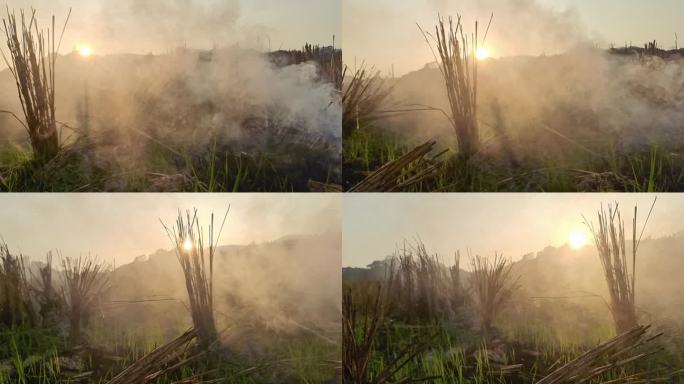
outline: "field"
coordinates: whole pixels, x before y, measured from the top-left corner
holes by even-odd
[[[43,262],[31,261],[3,246],[0,265],[0,383],[206,383],[325,383],[338,381],[341,347],[339,324],[339,274],[331,260],[337,260],[334,235],[296,236],[262,244],[216,247],[222,217],[201,223],[206,232],[201,235],[195,214],[180,215],[177,225],[168,228],[175,250],[162,250],[118,267],[106,264],[93,257],[68,258],[58,254],[48,256]],[[312,268],[318,273],[316,278],[301,279]]]
[[[66,55],[60,53],[60,38],[70,34],[69,22],[77,24],[83,20],[67,20],[63,28],[59,20],[46,30],[34,21],[46,16],[38,13],[17,13],[7,10],[3,53],[6,59],[6,68],[0,72],[0,123],[3,139],[0,145],[0,190],[17,192],[130,191],[181,192],[294,191],[318,190],[320,185],[339,184],[341,175],[340,97],[342,52],[332,43],[326,46],[306,44],[299,50],[260,51],[236,46],[218,46],[210,50],[181,47],[164,53],[99,55],[83,48]]]
[[[679,383],[684,382],[684,319],[680,310],[681,300],[672,298],[667,292],[682,292],[678,277],[666,271],[682,267],[677,250],[684,238],[680,235],[638,242],[636,280],[632,260],[632,242],[620,252],[622,233],[614,212],[605,211],[603,224],[595,223],[597,248],[550,247],[514,262],[498,254],[487,257],[455,254],[453,258],[443,258],[430,252],[420,240],[405,242],[392,256],[373,262],[365,268],[343,268],[344,357],[344,378],[351,383],[400,383],[419,382],[442,383]],[[626,249],[628,256],[619,256]]]
[[[437,28],[420,29],[426,36],[425,50],[434,54],[434,62],[399,77],[379,71],[365,64],[355,64],[347,68],[343,90],[343,188],[349,191],[487,191],[582,192],[601,191],[634,192],[680,191],[684,189],[683,142],[681,132],[681,103],[684,98],[680,80],[684,65],[681,49],[666,50],[653,41],[643,47],[628,46],[603,50],[587,44],[556,55],[491,58],[478,57],[478,50],[485,44],[481,36],[476,44],[461,39],[476,31],[458,22],[440,19]],[[370,187],[364,183],[381,171],[387,172],[384,183]],[[410,151],[429,142],[432,150],[416,157]],[[485,34],[481,23],[480,36]],[[495,18],[491,28],[497,28]]]

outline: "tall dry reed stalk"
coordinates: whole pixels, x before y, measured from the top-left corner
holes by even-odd
[[[625,235],[625,225],[622,219],[618,205],[608,205],[608,212],[602,207],[597,213],[598,227],[594,226],[590,221],[584,218],[585,223],[593,235],[598,254],[601,261],[610,297],[610,308],[614,320],[616,333],[621,334],[635,328],[638,324],[635,302],[635,290],[636,260],[638,248],[644,231],[649,219],[656,201],[655,199],[639,236],[637,237],[637,209],[635,205],[632,230],[631,267],[631,274],[628,267],[629,255],[627,253]]]
[[[222,231],[230,209],[228,208],[215,238],[214,233],[214,214],[212,213],[208,231],[209,243],[205,250],[204,232],[199,223],[199,219],[196,208],[192,213],[188,210],[184,216],[179,210],[175,228],[171,229],[162,223],[175,248],[177,258],[183,271],[190,304],[191,314],[194,326],[198,333],[199,340],[201,347],[208,347],[215,342],[218,338],[214,316],[213,299],[213,266],[216,249]]]
[[[92,259],[88,257],[79,256],[78,258],[72,258],[68,257],[62,259],[63,275],[63,293],[69,314],[70,328],[69,338],[72,345],[76,345],[82,341],[82,328],[85,322],[87,323],[94,306],[103,293],[107,286],[108,280],[106,267],[96,259]]]
[[[473,296],[473,303],[477,312],[481,329],[485,334],[489,334],[492,329],[494,321],[506,303],[510,300],[513,293],[518,287],[518,279],[512,276],[512,264],[509,259],[504,258],[503,255],[495,254],[493,258],[489,258],[480,256],[476,256],[471,259],[471,272],[470,283]]]
[[[476,54],[478,50],[479,39],[478,32],[478,22],[476,21],[474,35],[469,38],[464,32],[460,14],[455,21],[450,16],[447,25],[443,17],[439,16],[434,35],[425,31],[418,26],[434,56],[444,80],[451,113],[448,117],[457,137],[459,153],[463,158],[468,159],[478,152],[480,145],[480,135],[477,117],[478,65]],[[493,13],[483,39],[483,45],[493,18]],[[436,54],[433,43],[437,50]]]
[[[36,18],[36,11],[32,9],[28,21],[24,11],[20,10],[20,21],[7,7],[7,17],[3,21],[4,32],[7,39],[10,60],[2,50],[3,59],[14,77],[25,118],[24,126],[28,132],[33,152],[34,158],[40,162],[47,162],[58,154],[60,145],[55,114],[55,68],[59,48],[69,17],[65,23],[58,43],[56,44],[55,16],[52,17],[52,28],[45,31],[39,30]]]
[[[6,243],[0,245],[0,323],[8,327],[26,323],[33,324],[35,321],[35,312],[33,308],[23,255],[15,256],[10,252]]]
[[[371,68],[367,68],[365,64],[362,64],[361,68],[357,69],[351,76],[348,76],[349,67],[345,66],[342,75],[343,82],[342,89],[342,94],[343,114],[342,121],[343,137],[349,137],[355,130],[366,126],[381,118],[384,115],[379,111],[382,104],[389,95],[391,91],[391,87],[386,86],[378,71]]]

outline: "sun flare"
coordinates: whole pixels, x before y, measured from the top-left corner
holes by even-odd
[[[183,243],[182,245],[184,250],[189,251],[191,251],[193,248],[194,247],[192,242],[190,239],[186,239]]]
[[[476,58],[479,60],[484,60],[491,57],[490,51],[487,48],[483,47],[479,47],[476,51]]]
[[[588,234],[584,231],[580,230],[574,230],[569,234],[568,239],[568,243],[571,248],[576,250],[581,248],[589,243],[589,238]]]
[[[93,52],[91,47],[86,45],[82,45],[78,47],[78,52],[81,56],[86,57],[87,57],[91,56]]]

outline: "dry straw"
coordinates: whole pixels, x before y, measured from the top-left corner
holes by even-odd
[[[0,323],[8,326],[19,325],[25,323],[33,323],[35,320],[35,315],[31,301],[30,292],[30,287],[27,278],[23,255],[16,256],[11,253],[6,243],[0,245]]]
[[[495,254],[493,258],[477,256],[471,259],[471,263],[472,275],[470,279],[471,287],[474,297],[474,305],[478,315],[481,329],[486,335],[490,332],[497,315],[505,304],[510,300],[513,293],[518,287],[517,280],[512,277],[512,264],[510,260],[503,257],[503,255]]]
[[[643,349],[646,346],[650,346],[651,342],[660,335],[648,336],[647,332],[650,326],[638,326],[618,336],[593,348],[567,363],[542,379],[535,384],[561,384],[592,383],[594,379],[609,372],[614,371],[619,373],[619,377],[609,381],[601,381],[605,383],[619,384],[626,383],[663,383],[672,382],[672,377],[653,378],[649,379],[645,377],[648,372],[630,374],[620,373],[621,369],[627,365],[646,358],[661,350],[661,347],[654,346],[647,350]],[[678,373],[670,373],[666,376],[671,376]]]
[[[385,86],[379,72],[362,64],[360,68],[354,71],[353,75],[348,77],[349,68],[345,66],[342,76],[344,80],[342,97],[343,111],[342,123],[343,137],[347,137],[351,135],[353,131],[359,129],[368,125],[383,117],[383,112],[379,111],[382,104],[389,95],[391,91],[391,87]]]
[[[72,258],[67,257],[62,260],[63,274],[63,292],[69,313],[70,327],[70,340],[72,344],[78,344],[81,340],[82,325],[83,320],[88,318],[93,307],[97,300],[101,296],[107,285],[108,281],[106,274],[106,268],[104,264],[95,259],[82,257]]]
[[[60,145],[55,114],[55,69],[58,52],[71,12],[70,10],[58,42],[56,43],[55,16],[52,17],[52,28],[45,31],[39,30],[36,18],[36,11],[32,9],[28,18],[24,11],[20,10],[20,20],[7,7],[7,18],[2,21],[9,51],[10,60],[2,50],[3,59],[11,72],[15,80],[26,123],[22,123],[28,132],[35,159],[41,162],[47,162],[58,154]]]
[[[162,223],[175,248],[177,257],[183,271],[190,304],[190,308],[194,327],[197,331],[201,346],[208,347],[216,341],[217,335],[213,305],[213,266],[217,244],[229,212],[228,208],[215,238],[214,233],[214,214],[212,213],[208,231],[208,246],[205,250],[204,233],[199,222],[196,208],[193,212],[188,210],[184,216],[179,210],[175,228],[171,229]]]
[[[400,157],[383,165],[356,185],[350,188],[348,192],[393,192],[405,190],[421,183],[433,177],[439,168],[445,163],[440,159],[447,151],[445,150],[433,156],[427,155],[435,149],[436,141],[429,141],[417,147]]]
[[[607,211],[602,207],[597,213],[598,227],[594,226],[590,221],[584,218],[584,222],[589,228],[593,235],[598,254],[602,264],[610,298],[610,308],[614,319],[616,333],[620,334],[635,328],[638,324],[635,302],[636,263],[637,253],[640,242],[656,201],[655,198],[640,234],[637,238],[637,206],[634,210],[632,233],[631,262],[631,274],[628,267],[629,257],[627,253],[625,235],[625,225],[622,219],[618,205],[608,205]]]
[[[438,16],[438,23],[435,27],[434,35],[425,31],[418,26],[426,41],[432,51],[444,80],[451,112],[451,116],[447,116],[457,136],[459,155],[468,159],[478,152],[480,145],[480,136],[477,118],[478,66],[476,55],[479,43],[478,24],[476,20],[474,35],[469,38],[464,32],[460,14],[455,21],[450,17],[447,24],[442,16]],[[483,39],[482,44],[484,45],[493,16],[492,14]],[[438,49],[436,54],[432,44]]]
[[[197,338],[197,331],[192,329],[168,343],[157,348],[144,356],[106,383],[111,384],[148,383],[171,371],[177,370],[204,355],[203,353],[196,354],[190,357],[184,357],[190,346],[190,343]]]
[[[343,296],[343,374],[345,383],[366,384],[373,384],[396,383],[394,377],[399,371],[427,348],[434,337],[418,342],[411,342],[400,350],[391,358],[385,361],[382,370],[375,375],[371,375],[371,366],[376,352],[375,345],[376,339],[385,319],[385,304],[388,287],[377,284],[374,289],[364,290],[364,294],[370,293],[368,302],[361,306],[355,301],[354,292],[351,287],[345,289]],[[425,381],[425,379],[415,379],[415,382]]]

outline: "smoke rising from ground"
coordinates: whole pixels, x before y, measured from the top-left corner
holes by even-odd
[[[582,146],[595,149],[608,142],[625,151],[656,143],[671,149],[681,148],[684,143],[681,134],[684,100],[684,62],[680,59],[664,60],[656,57],[640,59],[635,56],[617,56],[585,45],[558,56],[526,57],[498,59],[481,63],[479,83],[479,114],[484,140],[499,135],[501,130],[517,144],[522,157],[527,151],[540,152],[543,148],[542,141],[581,152]],[[392,105],[423,104],[449,111],[441,75],[437,69],[426,69],[408,75],[399,80],[393,92]],[[453,143],[454,137],[451,127],[441,114],[432,112],[402,114],[387,124],[400,132],[410,131],[418,141],[428,138],[439,138]],[[558,132],[574,141],[569,143],[545,128]],[[498,151],[497,140],[493,140],[492,152]]]
[[[399,75],[410,72],[396,80],[387,80],[395,87],[386,109],[399,109],[403,106],[425,105],[447,111],[449,107],[441,75],[434,65],[430,49],[413,23],[417,22],[429,32],[433,29],[438,12],[445,16],[462,14],[465,33],[474,33],[474,20],[479,19],[481,37],[490,12],[495,15],[486,43],[493,56],[498,58],[480,62],[478,111],[487,153],[504,154],[504,150],[513,151],[520,161],[532,153],[542,157],[549,153],[572,156],[588,148],[596,153],[612,149],[624,152],[643,150],[645,145],[658,144],[670,151],[678,151],[684,144],[681,134],[684,97],[684,62],[677,56],[664,60],[658,57],[638,57],[636,53],[629,55],[612,55],[605,50],[610,44],[587,27],[576,9],[552,8],[535,0],[500,1],[494,0],[476,0],[456,3],[440,0],[432,0],[427,3],[416,1],[388,12],[393,27],[386,29],[400,34],[401,38],[391,42],[395,37],[377,29],[377,23],[370,22],[384,7],[379,4],[372,6],[351,1],[349,14],[371,7],[369,16],[354,16],[360,28],[350,28],[347,38],[347,64],[353,65],[350,57],[366,61],[386,73],[391,64]],[[441,112],[404,113],[382,125],[413,138],[415,143],[428,139],[439,139],[447,146],[455,147],[455,134]],[[644,31],[644,41],[633,42],[637,47],[646,42],[649,31]],[[363,28],[373,29],[375,33],[369,34]],[[369,40],[362,39],[361,35],[370,35]],[[658,42],[669,48],[669,42]]]

